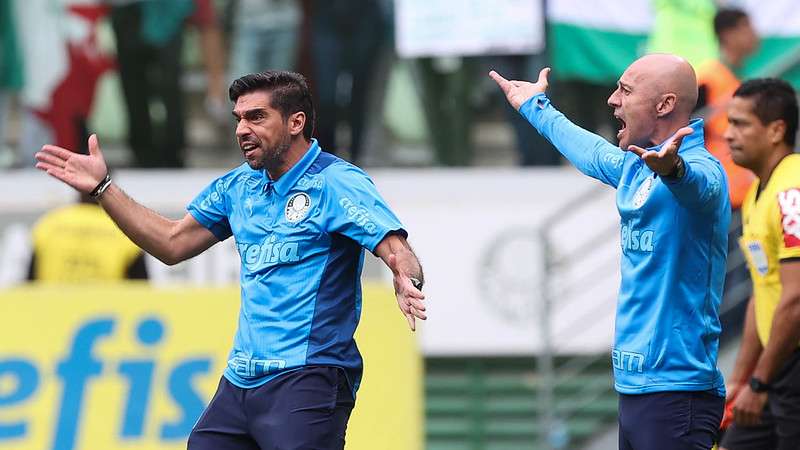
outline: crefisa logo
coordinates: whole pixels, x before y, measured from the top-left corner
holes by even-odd
[[[86,420],[87,412],[99,405],[116,405],[109,412],[120,418],[114,430],[101,430],[131,444],[131,448],[142,448],[142,444],[153,439],[166,443],[185,441],[205,405],[205,396],[194,387],[198,377],[208,375],[212,367],[212,355],[194,355],[187,359],[165,362],[159,348],[163,343],[165,335],[165,323],[155,315],[138,320],[133,338],[136,354],[116,359],[98,355],[98,347],[107,346],[107,342],[125,337],[116,334],[119,319],[109,316],[99,316],[79,323],[74,332],[71,342],[67,342],[62,356],[51,364],[18,356],[4,355],[0,357],[0,448],[18,448],[7,444],[19,444],[30,436],[33,423],[43,418],[30,414],[29,403],[43,400],[37,394],[50,388],[45,383],[55,385],[56,394],[53,405],[48,410],[53,419],[45,450],[74,450],[78,444],[80,435],[93,432]],[[105,384],[110,379],[121,380],[124,390],[112,398],[100,398],[91,387],[97,383]],[[167,398],[177,413],[166,420],[151,421],[156,398]],[[167,375],[164,381],[157,373]]]

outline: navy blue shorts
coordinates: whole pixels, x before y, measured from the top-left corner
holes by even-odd
[[[344,448],[346,426],[355,401],[343,370],[335,367],[307,367],[278,377],[263,385],[252,389],[239,388],[223,377],[214,396],[189,436],[188,450],[340,450]]]
[[[631,395],[620,394],[619,409],[619,450],[707,450],[711,449],[717,438],[724,407],[724,398],[711,391],[697,392],[662,392],[649,394]]]

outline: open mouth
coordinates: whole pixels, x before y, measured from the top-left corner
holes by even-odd
[[[617,137],[619,140],[626,129],[626,123],[624,119],[623,119],[619,116],[615,114],[614,116],[617,120],[619,123],[620,128],[619,129],[617,135]]]
[[[258,145],[257,145],[253,143],[242,143],[241,148],[246,157],[250,155],[248,154],[250,154],[258,148]]]

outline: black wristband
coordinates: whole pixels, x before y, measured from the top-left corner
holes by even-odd
[[[768,392],[771,390],[772,386],[768,383],[763,382],[763,381],[756,377],[751,377],[750,382],[749,380],[749,385],[752,391],[758,393]]]
[[[665,177],[677,179],[682,179],[685,174],[685,162],[679,155],[676,164],[669,174],[665,175]]]
[[[111,183],[111,179],[110,174],[107,173],[103,180],[89,193],[89,197],[96,199],[105,192],[105,191]]]

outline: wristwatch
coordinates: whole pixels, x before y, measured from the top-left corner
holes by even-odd
[[[677,179],[682,179],[685,174],[686,170],[685,169],[685,162],[679,155],[675,167],[671,171],[666,177]]]
[[[770,384],[764,382],[756,377],[750,377],[749,385],[752,391],[758,393],[762,393],[770,391],[772,387]]]

